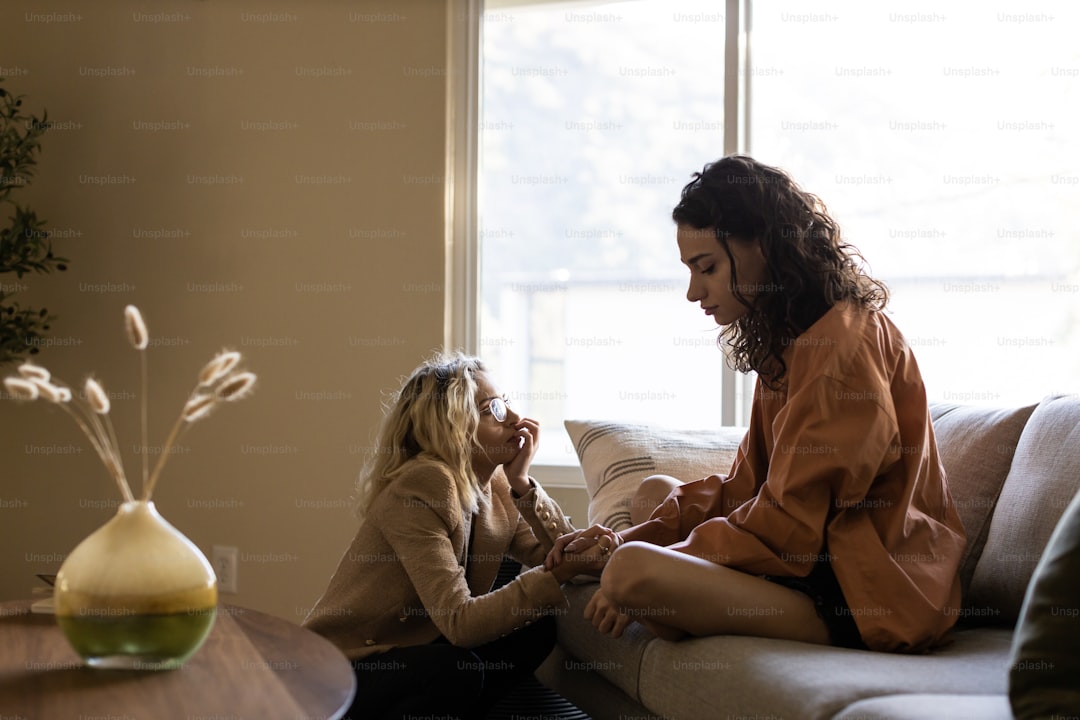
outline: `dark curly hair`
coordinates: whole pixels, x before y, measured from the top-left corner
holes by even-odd
[[[784,349],[836,304],[845,301],[870,309],[883,310],[889,299],[888,288],[863,270],[864,259],[857,249],[842,240],[838,224],[830,217],[821,199],[801,189],[787,173],[743,155],[730,155],[707,165],[682,189],[681,198],[671,214],[676,223],[698,229],[711,228],[730,260],[732,293],[747,309],[747,314],[722,330],[717,343],[727,346],[728,361],[737,371],[756,371],[767,388],[782,389],[787,368],[783,358]],[[766,290],[749,297],[741,293],[730,245],[729,240],[759,242],[769,274]]]

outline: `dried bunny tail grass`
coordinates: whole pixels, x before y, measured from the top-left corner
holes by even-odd
[[[213,393],[198,394],[198,387],[196,390],[188,400],[176,422],[173,426],[165,442],[160,456],[143,489],[143,501],[149,501],[165,463],[174,444],[180,436],[191,424],[208,416],[219,400]]]
[[[107,395],[102,387],[97,381],[92,378],[87,378],[84,389],[88,403],[95,413],[102,415],[108,414],[110,409],[110,402]]]
[[[140,423],[142,455],[142,484],[144,488],[148,479],[149,465],[147,452],[148,404],[148,388],[147,355],[145,351],[149,342],[149,334],[145,322],[139,309],[133,305],[127,305],[124,310],[125,326],[130,342],[134,348],[140,352],[140,376],[141,380]]]
[[[32,381],[50,382],[51,377],[50,372],[45,368],[30,362],[26,362],[18,367],[19,374],[22,378]]]
[[[124,311],[126,329],[130,341],[133,347],[138,350],[143,350],[147,348],[149,340],[148,330],[140,311],[135,305],[127,305]]]
[[[34,382],[18,377],[12,376],[4,379],[3,385],[15,400],[31,401],[36,400],[40,394],[38,386]]]
[[[36,379],[32,381],[38,389],[40,397],[46,401],[59,404],[69,402],[72,396],[70,389],[62,386],[55,385],[47,381],[39,380]]]
[[[217,398],[223,401],[232,402],[247,397],[253,390],[257,377],[253,372],[241,372],[233,375],[225,379],[217,388],[215,392]]]
[[[88,377],[84,385],[85,401],[72,402],[72,391],[68,387],[42,383],[39,388],[48,385],[45,397],[51,401],[58,403],[61,408],[70,415],[89,440],[117,484],[126,503],[134,499],[124,473],[117,438],[109,416],[110,402],[106,393],[98,381]]]
[[[204,418],[209,414],[219,399],[213,395],[203,395],[194,397],[187,402],[182,412],[182,417],[185,422],[189,423],[193,423]]]
[[[238,351],[222,351],[215,356],[202,370],[199,374],[198,381],[200,386],[207,386],[212,384],[223,377],[235,368],[240,361],[242,356]]]

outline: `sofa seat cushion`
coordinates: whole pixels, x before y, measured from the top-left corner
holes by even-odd
[[[985,609],[985,615],[1005,624],[1015,623],[1032,574],[1057,523],[1080,485],[1080,396],[1066,396],[1044,400],[1031,415],[1019,439],[1010,470],[1000,494],[992,516],[985,546],[977,563],[971,586],[969,606]]]
[[[834,720],[940,720],[944,718],[963,718],[973,720],[1013,720],[1007,699],[1000,695],[922,694],[901,694],[863,700],[855,703],[836,716]]]
[[[914,688],[930,693],[1006,694],[1011,631],[997,628],[972,628],[955,632],[953,642],[927,655],[905,655],[871,652],[754,637],[722,636],[684,640],[676,643],[659,640],[634,622],[618,641],[597,632],[583,616],[583,610],[597,583],[566,587],[570,609],[558,617],[559,643],[573,659],[566,662],[568,669],[595,672],[659,716],[687,720],[714,720],[717,708],[752,708],[762,717],[829,718],[863,698],[907,692]]]
[[[641,703],[658,714],[682,720],[704,720],[715,717],[714,708],[752,708],[761,717],[831,718],[854,702],[866,698],[907,692],[915,688],[930,693],[1005,694],[1007,686],[1008,657],[1011,633],[998,628],[973,628],[955,633],[955,642],[928,655],[901,655],[815,645],[791,641],[739,636],[718,636],[674,643],[656,640],[648,645],[642,657],[640,691]]]

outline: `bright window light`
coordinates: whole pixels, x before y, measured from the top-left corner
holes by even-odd
[[[1067,2],[885,3],[773,1],[753,6],[751,146],[757,159],[785,167],[808,189],[824,198],[845,233],[893,290],[892,312],[916,353],[932,400],[993,405],[1033,404],[1046,395],[1080,391],[1080,228],[1074,218],[1080,199],[1080,52],[1074,38],[1080,12]]]
[[[1071,3],[938,3],[770,0],[751,7],[748,152],[764,162],[781,166],[825,201],[847,236],[894,292],[890,311],[916,350],[932,400],[1002,405],[1036,402],[1047,394],[1078,391],[1080,382],[1080,233],[1072,219],[1080,192],[1080,138],[1074,130],[1080,113],[1080,51],[1072,36],[1080,15]],[[693,171],[723,154],[724,3],[709,1],[635,0],[615,3],[535,3],[490,9],[484,14],[478,200],[480,223],[480,352],[517,405],[542,421],[545,431],[539,462],[559,465],[577,461],[561,423],[568,418],[610,419],[686,427],[719,426],[722,355],[715,345],[717,328],[685,299],[687,273],[679,261],[670,211]]]

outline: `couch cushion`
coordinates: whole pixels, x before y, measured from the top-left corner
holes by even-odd
[[[640,702],[658,715],[683,720],[715,720],[718,708],[737,710],[732,716],[752,712],[755,717],[828,719],[858,700],[918,690],[923,693],[1005,695],[1010,631],[997,628],[970,628],[956,633],[953,643],[928,655],[892,654],[753,637],[725,636],[687,640],[676,643],[656,640],[646,646],[641,665]],[[979,717],[943,714],[936,717]]]
[[[940,720],[944,718],[977,718],[981,720],[1013,720],[1007,699],[1004,695],[901,694],[863,700],[855,703],[836,716],[834,720]]]
[[[932,693],[998,694],[1005,700],[1011,631],[997,628],[971,628],[953,633],[953,642],[927,655],[906,655],[871,652],[756,637],[722,636],[686,640],[675,643],[659,640],[637,623],[631,623],[620,640],[598,633],[582,615],[597,583],[566,586],[569,610],[558,618],[558,642],[570,659],[561,670],[599,675],[657,715],[680,720],[713,720],[717,709],[753,709],[760,717],[829,718],[860,699],[917,690]]]
[[[1080,646],[1080,494],[1076,494],[1063,515],[1051,537],[1028,587],[1019,621],[1014,634],[1010,667],[1010,700],[1016,717],[1022,719],[1073,715],[1080,707],[1080,655],[1077,651]]]
[[[711,430],[677,430],[605,421],[588,421],[566,420],[565,425],[580,460],[590,500],[588,518],[590,524],[598,523],[617,530],[630,528],[630,506],[635,491],[645,477],[655,474],[667,474],[685,482],[717,473],[723,474],[729,471],[746,429],[730,427]]]
[[[962,595],[966,603],[975,567],[985,544],[993,508],[1010,468],[1012,457],[1022,431],[1036,404],[1021,408],[1003,409],[936,403],[930,409],[942,463],[946,471],[950,489],[967,536],[967,544],[960,568]]]
[[[1080,396],[1045,399],[1031,415],[1019,439],[1010,469],[992,516],[985,546],[976,566],[971,585],[969,606],[982,610],[986,616],[1003,623],[1012,623],[1016,621],[1031,576],[1059,519],[1080,485]]]

